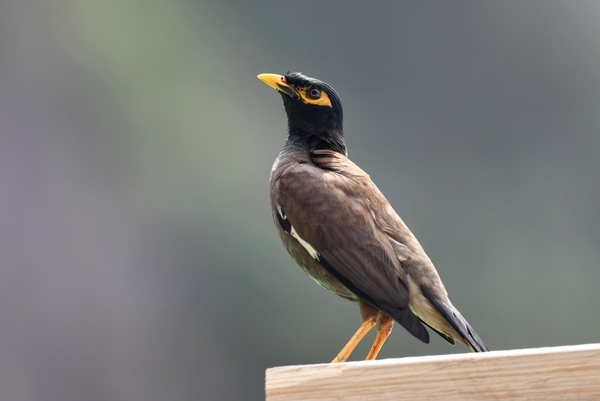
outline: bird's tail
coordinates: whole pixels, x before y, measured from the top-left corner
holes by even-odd
[[[454,306],[436,297],[424,292],[424,295],[439,312],[459,336],[456,339],[475,352],[485,352],[489,350],[475,331],[466,320]],[[453,344],[452,338],[447,333],[443,333],[427,324],[445,339]]]

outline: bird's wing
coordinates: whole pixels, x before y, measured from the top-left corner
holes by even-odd
[[[410,257],[410,250],[399,242],[391,239],[376,224],[376,209],[388,205],[387,201],[372,182],[367,174],[343,155],[332,151],[316,150],[311,153],[314,163],[292,163],[275,179],[275,199],[279,222],[286,231],[296,238],[317,261],[357,296],[379,308],[391,316],[415,336],[425,342],[429,341],[427,330],[409,308],[409,296],[406,284],[402,279],[404,273],[400,261]]]

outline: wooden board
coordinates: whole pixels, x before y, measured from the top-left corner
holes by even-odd
[[[413,401],[494,400],[561,400],[600,400],[600,344],[585,345],[461,354],[327,364],[276,367],[266,370],[266,401],[295,400],[409,400]]]

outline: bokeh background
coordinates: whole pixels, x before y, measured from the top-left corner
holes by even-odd
[[[414,1],[410,2],[146,0],[3,0],[0,4],[0,400],[258,400],[264,397],[264,370],[271,366],[329,362],[360,324],[357,307],[315,286],[287,256],[272,226],[268,202],[268,178],[271,165],[286,138],[286,120],[279,95],[255,78],[258,73],[300,71],[333,84],[344,100],[346,136],[351,157],[368,172],[415,233],[438,268],[453,301],[492,350],[599,342],[600,314],[600,3],[593,1]],[[383,358],[463,352],[435,336],[427,347],[397,327],[379,357]],[[373,333],[351,358],[362,359],[368,349]]]

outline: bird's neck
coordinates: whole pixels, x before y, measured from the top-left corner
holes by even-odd
[[[314,150],[325,149],[332,150],[341,154],[347,156],[347,150],[344,138],[343,133],[333,132],[313,134],[298,134],[290,131],[285,147],[292,148],[301,149],[307,153],[307,154]]]

